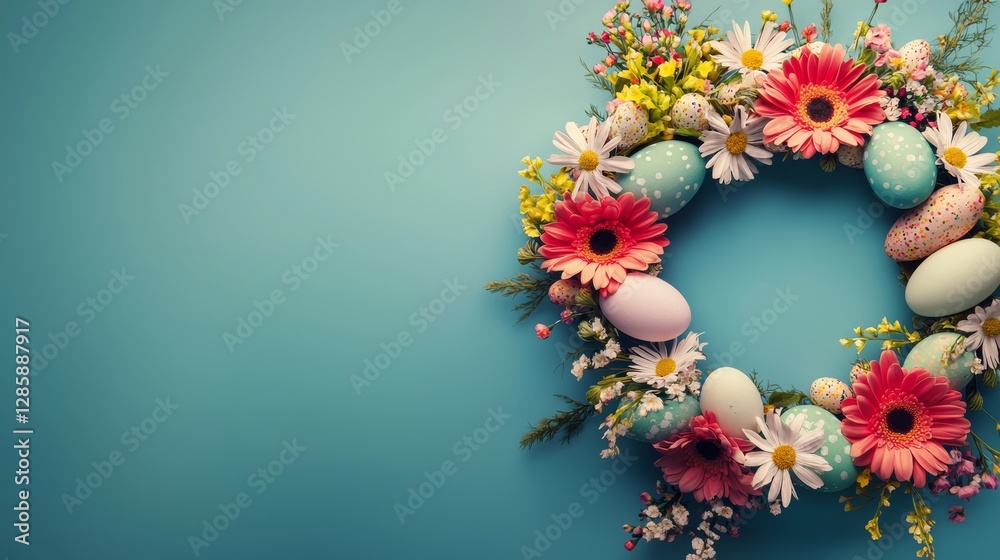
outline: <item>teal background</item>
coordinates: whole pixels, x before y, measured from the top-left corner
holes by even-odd
[[[195,557],[189,538],[244,491],[251,501],[198,558],[514,558],[576,501],[584,511],[541,556],[550,558],[684,558],[688,544],[645,544],[627,554],[621,527],[639,512],[638,492],[654,488],[653,454],[638,443],[628,448],[638,460],[600,493],[592,483],[613,465],[601,459],[597,422],[571,446],[550,445],[519,452],[518,438],[527,425],[559,407],[555,392],[581,397],[585,388],[561,368],[557,344],[571,341],[569,330],[557,330],[547,343],[534,339],[532,324],[553,321],[558,310],[547,305],[531,320],[516,326],[510,302],[480,289],[486,281],[516,274],[518,160],[526,154],[549,156],[551,134],[604,98],[584,81],[578,59],[599,57],[584,41],[611,1],[402,2],[402,8],[361,51],[345,57],[343,49],[387,2],[245,1],[220,16],[212,2],[70,2],[18,49],[0,46],[4,82],[0,219],[2,321],[28,318],[36,354],[72,320],[81,329],[32,380],[31,547],[13,544],[15,441],[8,435],[2,448],[4,552],[9,559],[94,558],[173,559]],[[734,365],[804,389],[818,375],[846,376],[855,354],[836,343],[858,324],[908,315],[894,265],[882,253],[883,235],[896,216],[885,213],[853,240],[845,232],[875,200],[858,170],[823,174],[811,162],[786,162],[725,197],[712,182],[669,225],[664,277],[686,295],[714,366],[734,342],[743,345]],[[724,559],[805,552],[816,558],[911,558],[916,546],[907,535],[885,541],[884,555],[869,549],[863,513],[843,514],[835,495],[805,493],[789,515],[754,520],[718,549]],[[1000,499],[989,493],[972,502],[965,526],[946,522],[947,503],[936,504],[935,539],[942,559],[986,552]],[[892,1],[881,8],[899,43],[946,32],[946,12],[958,2]],[[75,169],[58,180],[51,165],[106,117],[115,127]],[[455,465],[442,486],[401,525],[394,508],[447,460]],[[183,218],[180,208],[232,159],[242,170],[199,213]],[[223,338],[275,290],[283,291],[271,315],[231,352]],[[117,450],[124,461],[70,514],[63,498]],[[295,118],[249,163],[239,145],[285,107]],[[780,2],[697,1],[696,22],[719,2],[719,16],[756,21],[761,8],[784,9]],[[435,149],[410,177],[390,188],[383,175],[439,128]],[[753,341],[742,325],[770,307],[779,288],[801,298]],[[169,74],[122,120],[111,104],[143,81],[148,64]],[[121,435],[151,416],[160,398],[180,406],[133,451]],[[360,394],[350,381],[402,334],[409,343]],[[122,268],[135,279],[101,311],[78,313]],[[870,1],[838,1],[834,32],[843,40],[869,9]],[[0,4],[5,38],[41,8],[31,0]],[[312,255],[320,237],[340,246],[296,285],[286,273]],[[284,441],[306,448],[264,486],[253,474],[281,456]],[[492,409],[510,417],[475,450],[462,441],[487,424]],[[491,78],[498,85],[461,118],[453,108]],[[796,2],[800,25],[815,19],[818,3]],[[438,300],[448,281],[464,286],[450,304]],[[898,523],[903,506],[882,517]],[[983,58],[1000,59],[996,45]]]

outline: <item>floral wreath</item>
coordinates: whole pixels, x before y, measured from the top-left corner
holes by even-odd
[[[542,174],[543,160],[527,156],[520,175],[537,187],[520,186],[519,200],[526,242],[516,257],[532,270],[486,286],[489,291],[526,298],[515,307],[526,320],[547,297],[561,312],[556,322],[535,324],[536,337],[546,340],[554,328],[574,328],[583,344],[566,358],[576,379],[596,373],[584,402],[562,395],[570,409],[541,420],[521,438],[522,449],[557,438],[565,442],[582,432],[588,417],[600,415],[606,458],[618,455],[621,436],[653,445],[662,474],[654,493],[642,493],[639,521],[624,525],[628,551],[641,541],[691,538],[688,560],[716,557],[715,544],[726,534],[736,537],[749,512],[766,509],[778,516],[804,488],[844,494],[839,499],[847,512],[870,506],[875,510],[865,527],[873,540],[881,538],[880,517],[901,489],[912,504],[907,520],[920,557],[935,558],[929,495],[953,499],[947,519],[962,523],[968,514],[962,503],[999,484],[1000,452],[972,430],[967,415],[979,411],[1000,424],[984,407],[984,390],[997,386],[1000,363],[1000,301],[992,297],[1000,284],[1000,179],[997,153],[981,153],[988,141],[975,131],[1000,125],[1000,110],[992,108],[1000,75],[994,68],[985,83],[976,79],[986,68],[975,54],[990,43],[989,0],[964,0],[952,17],[954,27],[934,43],[917,39],[895,48],[890,27],[875,23],[880,0],[867,21],[858,24],[849,47],[830,43],[833,0],[822,0],[821,24],[797,29],[790,0],[786,22],[767,9],[755,41],[749,21],[724,32],[707,22],[689,28],[690,1],[644,0],[638,10],[621,1],[602,17],[603,30],[586,38],[605,53],[588,71],[590,82],[612,95],[604,110],[592,106],[585,127],[572,122],[554,136],[556,172]],[[668,219],[691,201],[708,174],[721,184],[754,179],[758,165],[771,165],[776,156],[819,160],[825,172],[840,166],[862,169],[875,195],[888,206],[904,211],[886,235],[885,253],[899,263],[913,327],[886,319],[838,341],[860,357],[845,378],[816,378],[808,393],[779,387],[729,366],[702,374],[703,333],[688,332],[692,313],[683,295],[659,277]],[[859,356],[874,341],[882,354],[869,362]]]

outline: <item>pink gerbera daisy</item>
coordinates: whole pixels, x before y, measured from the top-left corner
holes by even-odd
[[[692,418],[690,429],[653,445],[663,456],[654,464],[662,469],[666,481],[678,487],[681,492],[691,492],[696,500],[703,502],[725,497],[738,506],[746,505],[750,495],[760,495],[760,491],[752,487],[752,475],[744,469],[745,452],[754,448],[753,444],[744,439],[726,436],[717,423],[714,413],[706,411],[703,415]]]
[[[951,389],[947,378],[934,376],[919,367],[904,371],[893,352],[884,350],[879,361],[872,361],[870,373],[861,375],[853,385],[856,397],[846,399],[842,406],[842,430],[846,439],[853,444],[851,454],[857,466],[870,466],[872,472],[885,480],[911,481],[918,487],[925,486],[928,475],[934,476],[946,471],[951,460],[944,446],[965,446],[971,423],[965,418],[966,406],[959,391]]]
[[[808,49],[803,49],[801,54],[784,62],[781,69],[770,72],[765,79],[754,107],[756,114],[773,119],[764,127],[764,139],[767,144],[787,144],[791,150],[809,158],[818,153],[835,153],[841,145],[860,146],[864,144],[863,134],[871,134],[873,125],[883,122],[886,118],[879,101],[886,93],[880,90],[881,83],[874,74],[864,74],[865,66],[846,58],[843,46],[826,44],[817,54]]]
[[[582,283],[591,284],[603,296],[615,293],[629,270],[644,271],[652,264],[660,261],[660,255],[669,242],[663,235],[667,226],[656,222],[658,213],[650,210],[650,200],[644,197],[637,200],[632,193],[625,193],[616,199],[609,197],[596,200],[588,194],[580,194],[575,197],[569,197],[555,205],[555,221],[545,226],[541,239],[543,244],[539,251],[546,259],[541,266],[548,271],[562,271],[562,278],[567,279],[579,275]]]

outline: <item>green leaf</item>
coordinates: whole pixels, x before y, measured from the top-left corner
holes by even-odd
[[[984,402],[983,398],[976,388],[973,387],[968,390],[967,399],[966,398],[968,409],[971,411],[977,411],[982,409]]]
[[[767,403],[778,408],[786,408],[797,404],[806,397],[802,392],[792,390],[794,391],[774,391],[770,396]]]
[[[974,122],[970,122],[970,125],[973,130],[977,130],[1000,127],[1000,109],[991,109],[981,115],[978,121]]]
[[[989,388],[995,388],[998,383],[998,377],[996,369],[986,369],[982,374],[983,383]]]

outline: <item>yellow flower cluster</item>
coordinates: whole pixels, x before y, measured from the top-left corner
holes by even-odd
[[[609,71],[606,77],[614,87],[617,99],[632,102],[646,109],[650,118],[646,136],[640,142],[656,139],[672,139],[676,128],[671,126],[671,111],[679,98],[687,93],[707,94],[714,89],[723,74],[722,68],[711,57],[712,48],[707,43],[720,37],[720,29],[713,27],[701,27],[654,40],[641,29],[635,30],[631,21],[622,21],[624,35],[612,34],[610,39],[624,54],[621,61],[625,64],[625,68],[614,72]],[[679,57],[672,57],[663,51],[680,53]]]
[[[530,237],[535,238],[540,237],[544,225],[550,223],[555,219],[554,209],[555,201],[574,189],[575,183],[564,169],[550,175],[549,179],[545,179],[540,172],[543,162],[541,158],[527,156],[520,161],[528,167],[518,172],[524,178],[539,185],[544,189],[542,194],[532,194],[529,186],[521,185],[519,192],[520,212],[523,216],[522,225],[525,233]]]

